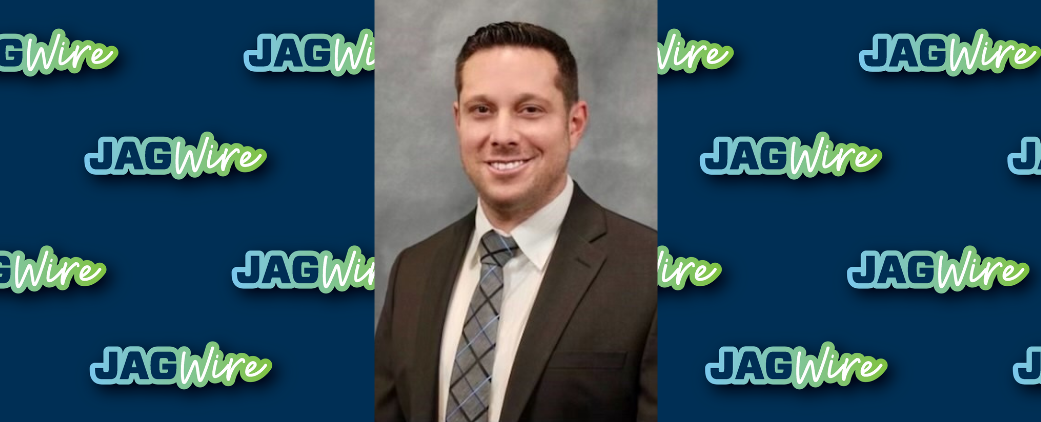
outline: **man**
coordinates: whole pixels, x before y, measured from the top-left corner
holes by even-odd
[[[478,192],[477,209],[433,236],[401,252],[393,266],[375,340],[375,421],[648,421],[657,419],[656,232],[599,206],[583,193],[566,172],[569,155],[579,144],[588,120],[588,105],[578,97],[577,66],[565,40],[550,30],[531,24],[507,22],[485,26],[468,38],[456,60],[457,99],[453,109],[463,168]]]

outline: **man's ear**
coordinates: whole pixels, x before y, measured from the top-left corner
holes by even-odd
[[[460,122],[459,105],[458,101],[454,101],[456,102],[453,102],[453,113],[455,125],[455,127],[458,133],[460,126]]]
[[[578,146],[580,142],[588,123],[588,104],[583,100],[578,100],[571,108],[569,115],[568,127],[569,135],[570,149],[573,150]]]

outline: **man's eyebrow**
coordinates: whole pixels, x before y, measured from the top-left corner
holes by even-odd
[[[531,101],[550,102],[550,100],[534,93],[523,93],[515,100],[515,104],[518,104]],[[465,99],[461,104],[465,107],[479,103],[491,103],[493,102],[487,95],[481,94]]]
[[[533,93],[522,93],[517,102],[520,103],[534,100],[546,102],[549,102],[549,100],[541,96],[537,95]]]
[[[490,102],[489,98],[484,95],[477,95],[466,99],[463,103],[464,106],[468,106],[475,103],[485,103]]]

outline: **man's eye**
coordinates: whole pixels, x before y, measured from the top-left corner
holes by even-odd
[[[490,112],[491,110],[488,106],[480,105],[473,107],[472,111],[478,114],[486,114]]]
[[[522,108],[522,113],[527,114],[535,114],[540,112],[541,111],[538,107],[534,106],[527,106]]]

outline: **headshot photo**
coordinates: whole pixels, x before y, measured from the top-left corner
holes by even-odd
[[[380,65],[375,75],[375,232],[377,268],[375,310],[375,421],[657,421],[657,80],[653,55],[656,32],[656,2],[461,2],[400,3],[376,2],[376,30],[380,35]]]

